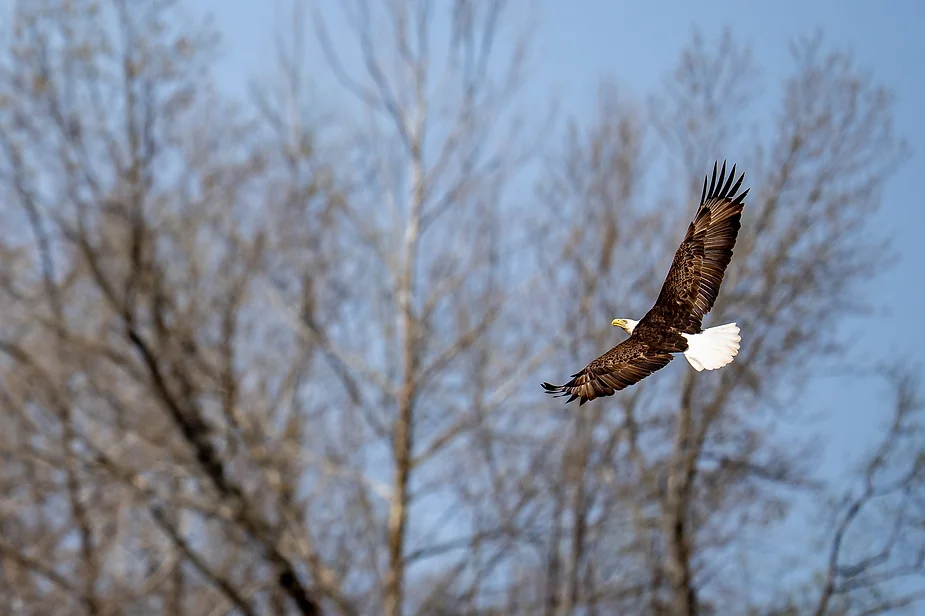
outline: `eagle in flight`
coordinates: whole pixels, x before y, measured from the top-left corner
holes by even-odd
[[[702,319],[712,308],[718,295],[725,270],[731,260],[748,189],[738,193],[744,179],[744,173],[735,181],[735,164],[727,178],[725,160],[718,177],[716,162],[708,189],[705,176],[699,207],[677,252],[655,304],[641,320],[622,318],[614,319],[611,325],[621,327],[630,337],[590,363],[563,385],[541,383],[547,394],[569,397],[567,403],[579,398],[579,405],[599,397],[609,396],[634,384],[667,365],[676,353],[682,353],[695,370],[714,370],[729,364],[738,353],[740,338],[736,322],[701,330]]]

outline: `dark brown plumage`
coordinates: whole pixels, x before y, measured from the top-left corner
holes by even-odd
[[[608,396],[638,382],[668,364],[676,353],[683,353],[689,346],[683,334],[701,333],[702,318],[712,309],[718,295],[726,267],[730,262],[741,223],[740,219],[748,189],[736,195],[744,180],[744,173],[735,181],[735,164],[727,178],[725,160],[717,178],[717,163],[708,188],[706,176],[698,209],[676,254],[655,305],[638,323],[629,338],[593,361],[564,385],[541,384],[547,393],[556,396],[569,396],[567,403],[579,398],[581,405],[598,397]]]

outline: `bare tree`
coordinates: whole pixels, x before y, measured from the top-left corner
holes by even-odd
[[[801,413],[805,381],[838,350],[835,325],[861,307],[851,301],[859,284],[884,267],[883,252],[866,225],[901,149],[890,129],[890,97],[843,53],[825,53],[819,41],[800,43],[777,116],[762,119],[751,106],[760,77],[747,52],[728,36],[715,49],[696,37],[649,114],[610,86],[601,90],[598,118],[573,124],[540,173],[539,191],[524,198],[544,130],[531,130],[517,104],[526,76],[528,6],[509,2],[362,1],[295,7],[276,40],[279,72],[259,84],[250,110],[217,89],[210,72],[218,40],[173,1],[44,0],[19,6],[0,74],[0,604],[12,614],[368,614],[767,613],[725,564],[750,552],[767,528],[786,514],[794,491],[821,495],[804,451],[778,436],[776,426]],[[691,209],[693,191],[710,161],[740,159],[753,187],[735,257],[711,319],[737,320],[743,328],[743,350],[730,368],[693,378],[676,364],[622,395],[574,410],[541,398],[539,371],[569,370],[614,342],[612,316],[640,316],[652,303]],[[883,475],[920,443],[910,428],[916,398],[904,380],[891,433],[867,466],[863,490],[840,505],[823,583],[791,613],[878,613],[918,598],[891,585],[920,563],[901,541],[918,516],[918,458],[899,475]],[[851,532],[884,493],[893,534],[874,552],[850,561]],[[342,93],[312,92],[307,31],[315,38]],[[744,127],[763,119],[770,140],[745,141]],[[665,147],[668,166],[649,163],[654,147]]]
[[[273,335],[273,323],[254,320],[261,307],[249,297],[275,237],[255,219],[261,205],[272,205],[272,183],[261,178],[269,166],[252,126],[235,116],[211,88],[208,76],[214,41],[208,30],[189,25],[173,2],[49,2],[18,7],[16,34],[5,56],[0,86],[4,250],[2,355],[4,420],[3,564],[8,580],[5,604],[46,612],[64,609],[95,614],[235,610],[250,615],[273,609],[319,615],[322,596],[347,609],[323,563],[312,552],[310,532],[292,519],[293,508],[284,498],[295,459],[273,453],[298,435],[298,419],[279,425],[281,407],[270,402],[291,393],[280,362],[270,374],[248,369],[273,359],[256,341]],[[299,367],[304,351],[294,349],[287,358]],[[251,200],[263,192],[269,200],[254,207]]]
[[[519,388],[536,355],[521,333],[495,343],[521,310],[512,304],[531,283],[515,279],[510,261],[516,257],[495,205],[512,175],[528,161],[533,143],[517,144],[520,123],[510,104],[522,80],[523,44],[499,53],[494,47],[511,6],[458,4],[446,13],[429,4],[355,5],[346,12],[356,30],[367,81],[352,82],[325,37],[324,20],[314,22],[339,78],[370,108],[369,122],[346,126],[335,145],[312,127],[299,64],[302,31],[296,28],[279,48],[281,80],[257,97],[259,119],[235,115],[208,78],[213,41],[207,32],[191,28],[173,3],[47,3],[24,8],[4,76],[4,157],[5,236],[3,364],[10,412],[8,455],[19,464],[64,469],[69,477],[30,482],[16,464],[4,469],[14,506],[4,518],[3,561],[44,580],[29,587],[11,587],[10,601],[33,606],[64,593],[93,614],[132,610],[318,613],[323,603],[338,613],[436,609],[483,585],[511,537],[503,520],[481,514],[477,492],[492,488],[459,453],[489,433],[491,417]],[[72,505],[67,517],[49,512],[51,528],[23,525],[59,491]],[[388,18],[393,39],[373,45],[372,18]],[[334,174],[322,153],[351,161],[358,174]],[[445,516],[409,531],[410,516],[436,508]],[[437,581],[427,580],[422,562],[441,560]],[[480,381],[476,392],[458,379],[465,373]],[[443,27],[449,28],[449,43],[434,53]],[[505,65],[500,77],[489,60],[498,53]],[[79,559],[68,555],[73,536],[80,539]],[[36,490],[28,499],[14,486],[25,483]],[[470,521],[450,518],[467,505]],[[46,582],[58,585],[56,594],[40,591]]]
[[[366,325],[331,333],[337,326],[302,317],[312,339],[323,341],[332,356],[341,357],[351,380],[358,383],[357,404],[363,408],[376,399],[375,409],[363,419],[368,433],[355,468],[388,486],[384,520],[375,509],[358,522],[378,554],[374,571],[381,584],[383,612],[394,615],[411,608],[430,614],[455,585],[457,593],[473,593],[490,570],[492,543],[504,539],[503,519],[480,528],[477,502],[469,524],[456,515],[484,481],[471,470],[463,452],[492,421],[490,417],[519,387],[535,350],[518,335],[500,344],[516,302],[530,282],[517,275],[516,236],[506,230],[501,218],[514,212],[499,205],[507,185],[529,158],[532,144],[521,139],[521,122],[511,105],[523,81],[527,23],[520,32],[512,30],[519,5],[504,1],[455,3],[449,11],[433,2],[362,2],[342,4],[342,11],[314,12],[315,34],[335,78],[358,106],[352,161],[357,173],[345,212],[352,228],[349,239],[365,272],[354,281],[354,317]],[[449,568],[411,600],[408,595],[412,569],[437,558]],[[351,47],[332,38],[327,23],[338,19],[352,34]],[[436,511],[434,524],[425,521],[423,513]],[[383,458],[368,459],[369,451],[382,451]],[[413,532],[410,525],[413,516],[421,516]],[[513,33],[512,43],[500,38]]]
[[[615,398],[609,411],[593,408],[576,416],[574,433],[562,447],[564,488],[551,492],[569,499],[550,510],[556,530],[548,540],[558,542],[548,584],[563,590],[550,598],[567,612],[576,604],[633,612],[684,614],[730,610],[735,601],[747,609],[741,581],[722,574],[726,563],[748,549],[749,537],[787,513],[789,491],[819,487],[808,471],[807,442],[795,447],[775,438],[775,425],[792,417],[810,365],[824,363],[838,349],[835,322],[861,308],[854,299],[858,285],[885,265],[883,245],[868,235],[865,223],[878,205],[881,188],[904,151],[891,132],[889,96],[843,54],[823,52],[817,40],[794,45],[795,72],[785,83],[781,112],[773,119],[772,143],[755,147],[743,140],[759,133],[744,131],[755,74],[748,53],[727,36],[713,50],[697,36],[683,56],[666,92],[653,100],[655,134],[683,164],[683,194],[644,195],[647,175],[661,168],[642,164],[641,152],[653,145],[647,118],[607,88],[597,122],[585,129],[573,128],[564,160],[554,159],[543,188],[546,202],[570,213],[571,225],[549,224],[554,231],[540,250],[563,245],[557,282],[570,292],[564,321],[572,324],[575,343],[562,357],[573,368],[614,343],[608,321],[614,316],[640,316],[652,303],[691,210],[674,208],[678,198],[687,205],[697,197],[706,159],[725,158],[741,161],[753,189],[735,256],[711,320],[739,322],[743,329],[743,350],[729,369],[703,376],[672,366],[658,380]],[[595,554],[595,545],[605,546],[606,556]]]
[[[859,488],[837,501],[823,584],[812,613],[816,616],[835,614],[882,614],[919,604],[925,597],[922,581],[925,570],[925,549],[921,527],[923,499],[923,461],[921,413],[925,407],[919,386],[920,376],[911,368],[902,366],[889,371],[894,398],[894,408],[886,433],[864,464]],[[856,546],[851,546],[853,536],[863,532],[873,538],[871,550],[855,539]]]

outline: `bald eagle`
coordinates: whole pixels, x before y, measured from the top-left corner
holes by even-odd
[[[701,321],[714,305],[726,268],[730,262],[740,226],[741,215],[749,189],[737,194],[744,180],[744,173],[735,181],[735,164],[727,179],[725,160],[718,177],[715,162],[708,190],[706,175],[699,207],[675,256],[655,305],[640,321],[624,318],[613,319],[612,325],[622,328],[630,337],[593,361],[563,385],[541,384],[547,393],[557,397],[569,396],[567,403],[579,398],[579,405],[599,397],[609,396],[634,384],[667,365],[676,353],[682,353],[696,371],[718,369],[732,362],[739,349],[740,331],[734,322],[702,330]]]

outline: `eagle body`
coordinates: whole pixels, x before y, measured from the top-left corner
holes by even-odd
[[[625,328],[630,337],[590,363],[563,385],[541,384],[548,394],[568,397],[567,403],[579,398],[579,405],[599,397],[607,396],[634,384],[667,365],[677,353],[682,353],[696,370],[715,370],[730,363],[739,350],[739,328],[733,323],[702,330],[702,320],[716,301],[725,270],[730,263],[741,222],[741,215],[749,189],[738,192],[744,180],[744,173],[735,181],[735,165],[727,177],[725,161],[718,176],[716,163],[708,189],[706,176],[698,209],[676,254],[655,304],[641,320],[615,319],[612,324]]]

